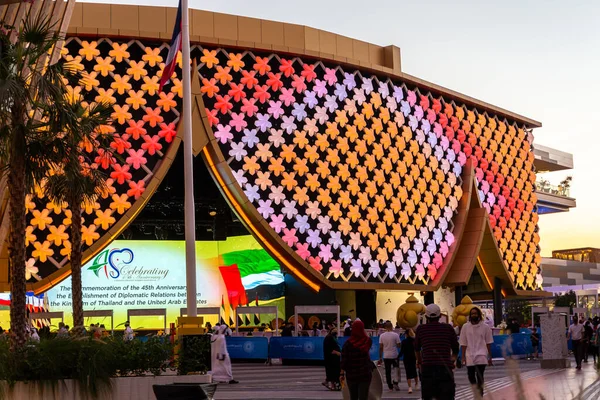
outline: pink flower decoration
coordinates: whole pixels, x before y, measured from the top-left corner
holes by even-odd
[[[113,164],[112,167],[114,171],[110,173],[110,177],[115,180],[116,180],[118,184],[122,184],[126,181],[131,179],[132,175],[132,174],[128,172],[131,166],[127,165],[122,166],[118,164]]]
[[[329,271],[330,272],[334,274],[334,277],[338,278],[339,276],[343,271],[342,264],[341,260],[332,260],[330,264]]]
[[[329,84],[327,85],[331,86],[338,82],[337,81],[336,70],[331,68],[326,68],[326,71],[324,77],[325,81]]]
[[[302,259],[306,260],[310,255],[309,246],[308,244],[298,243],[296,245],[296,252]]]
[[[258,106],[255,105],[256,100],[254,99],[242,99],[242,103],[243,103],[242,107],[239,109],[243,112],[248,116],[251,117],[256,113],[258,112]]]
[[[454,236],[451,231],[447,231],[445,235],[445,239],[448,244],[448,246],[452,246],[455,240]]]
[[[304,77],[299,76],[295,75],[293,81],[290,85],[295,89],[297,93],[303,93],[307,88],[307,86],[305,82]]]
[[[287,106],[295,102],[295,98],[293,94],[293,90],[292,89],[282,88],[281,91],[281,95],[280,93],[279,100],[281,101]]]
[[[126,162],[131,165],[132,165],[134,169],[138,169],[142,166],[140,165],[144,165],[147,163],[147,159],[144,157],[145,151],[141,149],[136,151],[132,149],[130,150],[129,151],[129,157],[127,157]]]
[[[214,134],[215,137],[220,140],[221,143],[227,143],[227,141],[233,139],[233,134],[230,132],[231,128],[230,126],[224,126],[220,124],[219,124],[217,128],[217,130]]]
[[[247,123],[244,118],[246,117],[243,113],[231,113],[231,120],[228,124],[235,129],[237,133],[238,132],[242,131],[243,129],[247,127]]]
[[[310,266],[317,271],[321,271],[322,269],[321,261],[320,257],[309,257],[308,260]]]
[[[284,236],[283,234],[282,239],[288,246],[292,247],[297,241],[298,243],[298,239],[296,235],[296,229],[290,229],[284,228],[283,230]]]

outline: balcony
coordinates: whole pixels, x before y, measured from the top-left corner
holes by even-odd
[[[546,180],[537,180],[536,183],[536,190],[538,194],[541,192],[558,196],[570,197],[570,185],[562,185],[564,184],[555,185]]]
[[[560,184],[552,184],[548,180],[538,177],[538,181],[536,181],[536,187],[538,214],[544,214],[569,211],[570,208],[576,207],[576,200],[570,196],[570,188],[571,178],[569,177],[561,182]]]

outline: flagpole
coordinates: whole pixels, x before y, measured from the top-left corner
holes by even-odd
[[[185,201],[184,205],[185,211],[185,232],[186,266],[187,308],[187,313],[188,317],[197,317],[197,304],[196,295],[197,291],[196,274],[195,233],[196,233],[193,169],[192,137],[191,76],[188,0],[181,0],[182,14],[182,50],[183,80],[182,84],[183,88],[183,112],[182,119],[184,131],[184,173]]]

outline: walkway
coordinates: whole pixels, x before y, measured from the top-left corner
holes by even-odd
[[[239,385],[219,385],[215,400],[250,400],[279,399],[294,400],[317,399],[342,399],[341,393],[328,391],[320,385],[324,378],[324,368],[311,366],[288,366],[274,365],[269,367],[262,364],[233,364],[234,379],[241,381]],[[509,375],[510,369],[502,364],[486,369],[487,389],[493,397],[487,395],[485,399],[502,400],[515,400],[514,394],[504,391],[513,385],[513,381]],[[536,388],[538,380],[550,376],[560,376],[564,373],[556,370],[543,370],[539,368],[539,363],[530,361],[520,361],[517,367],[521,380],[528,386],[530,382],[535,382]],[[469,400],[473,399],[465,368],[456,371],[457,395],[456,400]],[[402,392],[387,392],[387,387],[384,391],[383,399],[420,399],[420,390],[408,395],[403,371],[403,381],[401,385]],[[573,397],[563,396],[556,399],[567,400]],[[588,367],[582,374],[588,375]],[[524,397],[528,399],[532,398],[538,399],[539,397]],[[495,395],[502,393],[502,398]]]

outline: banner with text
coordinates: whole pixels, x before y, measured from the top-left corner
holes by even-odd
[[[175,322],[180,313],[180,309],[186,307],[185,241],[115,241],[82,268],[84,310],[114,310],[114,328],[119,328],[127,318],[127,309],[167,309],[167,323]],[[269,323],[275,316],[244,315],[241,311],[245,305],[278,305],[281,318],[285,310],[283,276],[276,261],[269,256],[251,236],[230,237],[225,241],[196,242],[197,264],[197,307],[220,307],[222,320],[233,326],[237,321],[233,321],[233,309],[238,306],[238,314],[242,315],[242,325],[254,326],[262,322]],[[46,292],[49,311],[64,311],[66,323],[72,324],[71,279],[69,278]],[[161,317],[140,317],[132,318],[131,324],[134,329],[156,329],[164,326]],[[93,323],[110,324],[109,319],[95,318],[85,321],[86,325]],[[205,321],[217,322],[217,316],[205,316]]]

